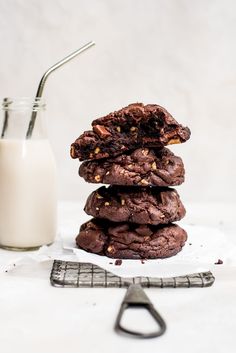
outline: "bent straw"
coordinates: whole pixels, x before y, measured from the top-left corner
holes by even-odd
[[[46,71],[42,77],[40,81],[36,95],[35,100],[42,97],[42,95],[45,83],[49,75],[54,71],[81,53],[88,49],[94,45],[95,45],[95,42],[91,41],[90,42],[86,44],[77,50],[58,62]],[[27,132],[26,137],[27,139],[31,138],[34,127],[35,122],[37,115],[37,111],[33,110],[32,113]],[[37,104],[33,106],[33,108],[37,106]]]
[[[9,117],[8,110],[7,111],[9,104],[13,103],[7,98],[4,98],[3,100],[4,114],[4,118],[2,130],[1,134],[1,138],[4,138],[5,132],[8,126],[8,121]]]

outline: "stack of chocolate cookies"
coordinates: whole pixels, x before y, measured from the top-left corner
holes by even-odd
[[[176,156],[164,146],[186,142],[190,136],[190,129],[179,124],[162,106],[152,104],[146,105],[136,103],[101,118],[92,121],[92,130],[84,132],[71,146],[71,157],[84,161],[80,166],[79,173],[87,182],[109,184],[108,188],[103,186],[93,192],[88,198],[84,209],[86,213],[94,217],[89,221],[82,225],[76,240],[78,247],[90,252],[114,258],[138,259],[163,258],[175,255],[181,250],[187,238],[185,230],[173,223],[183,218],[185,214],[185,209],[176,190],[169,187],[180,185],[184,180],[184,166],[181,158]]]

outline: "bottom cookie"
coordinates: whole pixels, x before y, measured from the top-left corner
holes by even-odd
[[[182,248],[187,238],[187,232],[176,224],[160,225],[156,226],[152,225],[140,225],[132,223],[116,223],[101,219],[92,219],[81,226],[80,231],[76,239],[76,243],[78,247],[90,252],[101,255],[105,255],[112,258],[129,259],[153,259],[170,257],[178,253]]]

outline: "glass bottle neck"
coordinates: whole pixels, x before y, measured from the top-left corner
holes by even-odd
[[[44,119],[43,118],[45,108],[45,104],[41,98],[34,99],[26,98],[4,98],[2,105],[3,111],[1,122],[1,138],[8,139],[26,139],[27,133],[32,116],[36,117],[32,132],[31,139],[46,139],[47,137]]]

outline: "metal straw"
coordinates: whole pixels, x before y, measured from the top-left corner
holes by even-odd
[[[90,42],[86,44],[61,60],[46,71],[42,77],[40,82],[38,88],[36,95],[35,100],[42,97],[42,95],[45,83],[49,75],[54,71],[75,57],[86,50],[95,45],[95,42],[91,41]],[[26,137],[27,139],[31,138],[34,127],[35,122],[37,115],[37,110],[34,110],[35,107],[38,107],[36,103],[33,109],[27,132]]]
[[[8,126],[8,121],[9,117],[8,110],[7,110],[9,105],[11,102],[8,98],[4,98],[3,100],[4,104],[3,102],[4,110],[4,118],[2,130],[1,134],[1,138],[4,138],[5,132]]]

